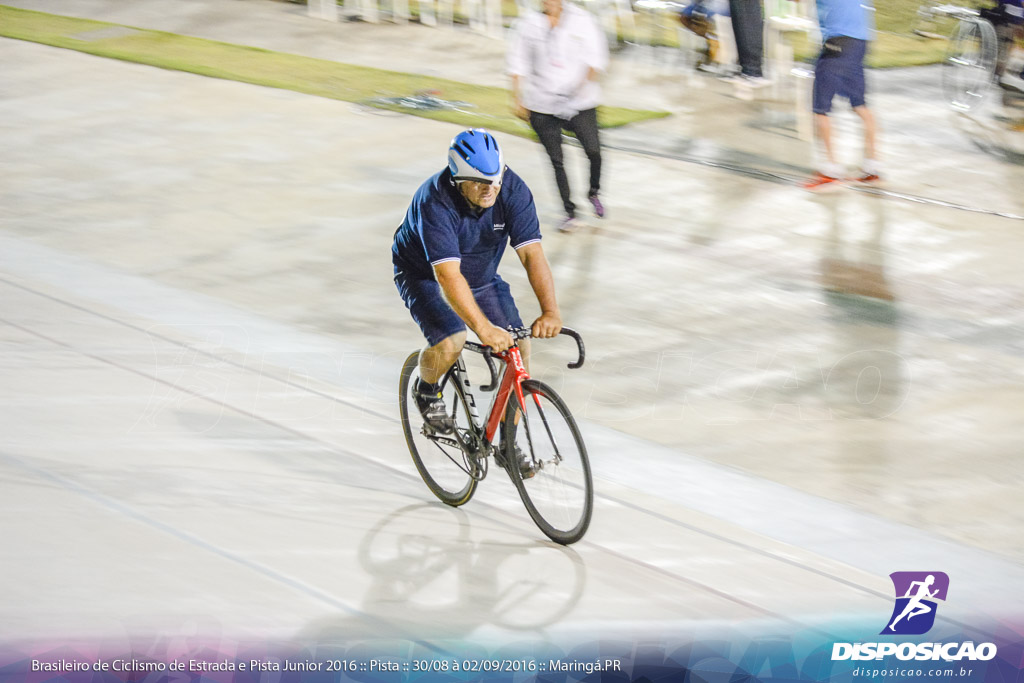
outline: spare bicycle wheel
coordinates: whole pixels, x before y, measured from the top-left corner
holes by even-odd
[[[955,110],[966,112],[974,108],[982,101],[992,82],[997,58],[998,44],[995,30],[989,22],[980,18],[965,19],[960,20],[951,38],[944,63],[942,78],[944,94]]]

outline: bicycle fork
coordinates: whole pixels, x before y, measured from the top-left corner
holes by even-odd
[[[520,417],[516,427],[521,422],[525,430],[531,466],[539,470],[544,467],[545,461],[537,459],[530,422],[526,412],[526,400],[521,383],[529,378],[522,357],[520,349],[516,346],[497,356],[508,363],[499,387],[486,429],[486,437],[492,444],[499,425],[506,415],[509,401],[516,400],[516,409]],[[554,456],[550,462],[557,465],[562,459],[542,406],[535,396],[538,412],[554,450]],[[506,446],[514,450],[514,442]],[[499,405],[503,410],[495,410]]]

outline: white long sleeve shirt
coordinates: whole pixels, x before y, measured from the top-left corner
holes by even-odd
[[[569,119],[582,111],[598,106],[601,96],[600,84],[587,78],[591,68],[604,73],[608,64],[608,51],[606,39],[595,18],[588,12],[565,0],[558,24],[552,29],[547,15],[531,10],[517,21],[513,31],[507,56],[507,66],[509,74],[522,78],[522,104],[528,110]]]

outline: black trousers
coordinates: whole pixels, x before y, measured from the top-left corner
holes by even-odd
[[[582,145],[590,163],[589,195],[596,195],[600,189],[601,157],[596,112],[596,108],[592,108],[579,113],[569,121],[552,115],[530,112],[530,124],[538,136],[552,164],[559,193],[567,216],[575,217],[575,205],[571,200],[569,184],[564,168],[561,136],[563,128],[573,132]]]
[[[758,77],[762,76],[763,48],[763,14],[761,0],[729,0],[731,19],[739,61],[742,73],[749,76]]]

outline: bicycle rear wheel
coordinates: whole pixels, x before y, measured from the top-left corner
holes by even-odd
[[[423,480],[434,495],[443,502],[452,506],[461,506],[470,500],[475,491],[478,481],[473,475],[477,470],[472,458],[459,444],[460,439],[468,443],[476,440],[475,430],[462,390],[451,371],[445,377],[442,383],[442,393],[449,413],[456,425],[456,434],[435,435],[424,429],[424,421],[415,403],[414,392],[419,380],[419,352],[414,352],[406,360],[401,373],[399,396],[402,426],[412,459]]]
[[[981,102],[993,79],[998,50],[998,42],[994,28],[988,21],[980,18],[966,18],[959,21],[951,38],[944,63],[942,77],[944,94],[953,107],[959,111],[969,111]]]
[[[548,385],[530,378],[522,383],[525,405],[522,413],[515,397],[510,402],[503,425],[503,449],[505,466],[531,517],[546,536],[560,544],[571,544],[583,538],[591,521],[593,502],[592,477],[585,445],[575,421],[562,399]],[[515,456],[515,446],[522,450],[534,475],[525,479]]]

